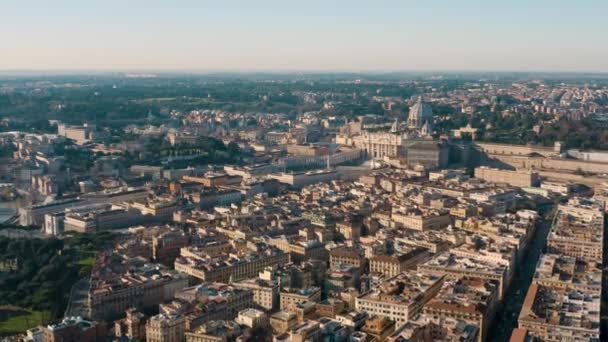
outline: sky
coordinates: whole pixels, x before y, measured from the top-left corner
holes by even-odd
[[[0,70],[71,70],[172,71],[443,71],[575,71],[608,72],[608,0],[424,0],[368,0],[284,0],[280,1],[252,0],[245,1],[223,0],[0,0]]]

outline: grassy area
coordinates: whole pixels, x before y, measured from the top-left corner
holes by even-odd
[[[88,257],[86,258],[81,259],[78,261],[78,265],[83,266],[87,266],[91,267],[94,263],[95,262],[95,258],[93,257]]]
[[[0,308],[0,335],[9,335],[24,332],[29,329],[47,322],[50,316],[49,311],[37,311],[25,309],[12,308],[8,309],[4,308]]]
[[[110,246],[116,234],[112,233],[96,234],[77,234],[61,239],[12,239],[0,235],[0,259],[19,258],[19,272],[4,272],[0,278],[0,334],[6,335],[15,332],[21,331],[33,326],[58,320],[62,315],[69,300],[70,288],[80,279],[88,276],[94,262],[94,256],[97,251]]]

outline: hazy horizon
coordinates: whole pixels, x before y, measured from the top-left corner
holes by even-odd
[[[301,74],[305,75],[324,74],[381,75],[418,74],[452,74],[456,75],[463,74],[562,74],[575,74],[608,75],[608,71],[572,70],[538,70],[534,69],[528,70],[470,69],[428,69],[408,70],[404,69],[386,70],[353,70],[349,69],[339,70],[289,69],[210,69],[206,70],[188,69],[89,69],[85,68],[81,69],[27,69],[0,69],[0,75],[58,75],[56,76],[66,75],[141,74],[170,75],[206,75],[225,74],[229,75],[266,74],[288,75],[293,74]]]
[[[567,72],[608,73],[608,47],[603,36],[608,30],[608,22],[604,17],[608,9],[608,1],[586,0],[574,2],[544,0],[496,2],[478,0],[450,1],[334,1],[330,3],[314,0],[301,4],[282,1],[182,1],[136,0],[127,2],[114,0],[84,2],[72,0],[47,1],[7,0],[0,7],[4,15],[0,28],[5,34],[0,62],[0,72],[174,72],[178,73],[253,72],[351,72],[355,73],[426,72]]]

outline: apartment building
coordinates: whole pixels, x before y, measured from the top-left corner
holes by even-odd
[[[427,317],[439,317],[439,320],[444,319],[459,319],[470,323],[480,328],[480,334],[478,334],[478,342],[483,342],[488,334],[488,330],[493,322],[498,304],[498,282],[491,280],[485,280],[478,278],[463,278],[456,280],[449,280],[444,283],[443,286],[436,296],[424,305],[423,312]]]
[[[406,272],[389,279],[370,291],[356,298],[355,306],[357,310],[361,310],[366,312],[370,315],[375,315],[388,318],[399,325],[406,323],[415,315],[421,311],[424,304],[436,295],[441,288],[444,281],[444,276],[427,275],[415,272]]]
[[[250,252],[243,254],[235,254],[223,255],[210,259],[197,258],[180,256],[175,261],[175,270],[192,276],[206,282],[219,282],[238,281],[244,279],[255,277],[268,266],[279,265],[288,263],[290,259],[288,254],[276,248],[269,248],[260,252]]]
[[[413,211],[403,212],[396,211],[391,214],[392,221],[398,226],[408,229],[416,230],[420,231],[432,229],[439,229],[444,228],[451,224],[451,219],[448,212],[436,211],[431,211],[431,210],[423,212],[418,210]]]
[[[427,259],[430,255],[426,249],[422,248],[415,248],[417,247],[409,249],[407,253],[392,255],[379,255],[369,258],[369,270],[371,274],[382,274],[388,277],[394,277],[409,269],[415,268],[417,264],[422,262]]]
[[[593,262],[593,261],[602,260],[603,254],[604,218],[603,208],[601,204],[593,200],[587,200],[579,199],[575,202],[572,200],[566,205],[559,206],[555,217],[547,240],[547,244],[549,252],[567,256],[578,257]]]
[[[295,312],[297,304],[307,302],[313,302],[315,303],[321,301],[321,289],[317,287],[308,287],[300,289],[295,289],[287,288],[282,290],[280,294],[280,310],[284,311],[288,311]]]
[[[330,261],[330,269],[336,269],[343,265],[348,265],[353,266],[357,268],[362,272],[367,269],[367,260],[362,253],[356,250],[345,247],[333,248],[329,253]]]
[[[183,316],[179,315],[174,315],[158,314],[160,315],[153,316],[149,319],[146,325],[146,342],[183,342],[185,333],[185,320]]]
[[[81,317],[66,317],[61,322],[40,327],[42,340],[46,342],[82,341],[101,342],[106,340],[107,329],[105,324],[92,321],[86,320]]]
[[[109,253],[102,253],[97,259],[93,267],[90,280],[91,284],[87,300],[90,311],[90,316],[95,319],[111,319],[123,314],[129,308],[147,309],[172,299],[177,292],[188,285],[187,277],[167,269],[161,265],[148,263],[140,258],[133,258],[125,259],[117,255]]]
[[[519,327],[527,330],[529,335],[544,341],[574,341],[578,342],[600,340],[600,309],[601,297],[599,293],[566,288],[557,288],[546,286],[533,282],[529,288],[521,310],[518,322]]]
[[[280,290],[278,282],[271,280],[270,281],[258,278],[247,279],[237,282],[231,284],[237,288],[251,290],[253,293],[253,300],[256,306],[268,311],[272,311],[279,308],[280,294]]]

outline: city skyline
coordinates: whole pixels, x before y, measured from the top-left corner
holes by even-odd
[[[540,71],[608,72],[608,46],[599,43],[608,25],[602,18],[608,4],[598,1],[563,2],[556,5],[554,1],[513,1],[506,3],[475,1],[465,1],[455,4],[445,1],[422,2],[418,1],[373,3],[360,1],[308,2],[306,6],[274,1],[255,2],[233,1],[220,3],[187,1],[172,2],[154,1],[134,1],[127,5],[115,1],[91,2],[84,5],[74,1],[57,1],[51,5],[40,1],[8,1],[2,6],[6,17],[0,24],[0,29],[5,33],[3,53],[0,57],[0,71],[174,71],[178,72],[253,71],[338,71],[361,72],[414,71]]]
[[[0,0],[0,340],[25,342],[100,341],[192,342],[211,341],[268,342],[417,342],[430,341],[489,342],[608,341],[608,247],[608,55],[607,0],[306,0]]]

